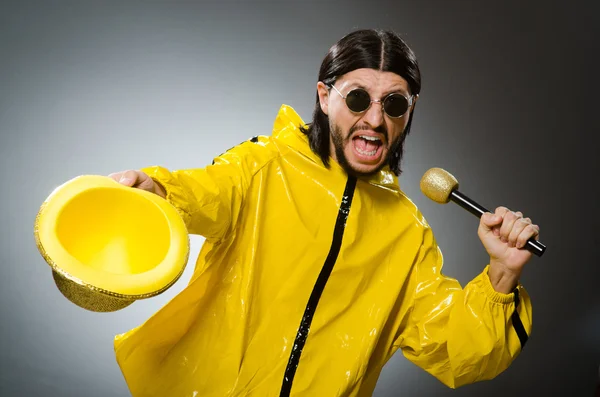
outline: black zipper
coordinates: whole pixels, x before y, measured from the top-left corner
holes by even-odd
[[[299,362],[302,351],[309,333],[311,323],[320,298],[330,275],[337,259],[340,249],[347,219],[350,209],[357,181],[355,177],[349,177],[345,188],[334,229],[333,238],[330,250],[315,284],[307,304],[293,345],[288,363],[285,371],[281,390],[280,397],[286,397],[290,395],[293,381]]]

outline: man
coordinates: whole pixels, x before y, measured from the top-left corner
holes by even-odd
[[[491,259],[465,288],[441,273],[443,258],[427,221],[398,185],[404,140],[409,132],[421,85],[419,67],[412,51],[395,33],[366,30],[350,33],[332,47],[320,67],[313,121],[307,126],[289,106],[281,107],[271,136],[255,137],[224,153],[204,168],[171,171],[159,166],[110,174],[121,183],[162,195],[177,208],[191,233],[206,237],[191,280],[184,290],[141,326],[115,338],[116,357],[133,396],[370,396],[385,363],[399,348],[407,358],[451,388],[495,377],[507,368],[521,350],[531,330],[531,303],[518,277],[532,254],[522,247],[528,239],[539,235],[539,228],[521,214],[502,207],[483,215],[477,232]]]

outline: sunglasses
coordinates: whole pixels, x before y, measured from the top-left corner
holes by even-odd
[[[329,87],[332,88],[344,99],[347,106],[353,113],[362,113],[369,109],[373,102],[377,102],[381,103],[384,111],[390,118],[400,118],[405,114],[413,102],[413,95],[408,98],[398,93],[392,93],[388,95],[382,100],[381,99],[373,100],[367,91],[361,88],[357,88],[352,90],[344,97],[334,85],[330,84]]]

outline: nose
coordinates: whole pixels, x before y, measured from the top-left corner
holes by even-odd
[[[374,101],[369,108],[365,113],[363,117],[364,121],[368,124],[374,129],[382,125],[384,116],[383,111],[383,104],[380,102],[376,102]]]

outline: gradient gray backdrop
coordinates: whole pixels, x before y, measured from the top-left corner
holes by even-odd
[[[137,302],[122,311],[103,314],[88,312],[70,303],[56,290],[49,268],[35,248],[32,223],[40,204],[55,187],[80,174],[100,174],[158,164],[174,169],[207,165],[220,152],[256,134],[269,134],[279,106],[285,103],[295,108],[306,121],[311,119],[318,66],[330,45],[352,29],[369,27],[390,28],[400,32],[415,50],[423,70],[423,88],[408,141],[401,185],[429,219],[445,255],[445,272],[465,284],[482,270],[487,258],[476,234],[477,219],[454,204],[436,205],[421,194],[417,185],[424,171],[433,166],[444,167],[458,178],[462,191],[490,209],[502,204],[523,212],[541,226],[541,239],[549,248],[543,258],[533,257],[522,278],[533,300],[533,333],[521,357],[504,373],[494,380],[452,391],[398,354],[385,367],[374,396],[486,396],[531,395],[592,396],[597,383],[600,360],[600,304],[597,271],[598,194],[589,191],[598,184],[597,150],[593,143],[600,131],[594,117],[598,112],[598,28],[600,20],[590,4],[575,2],[521,5],[517,2],[378,2],[366,0],[359,2],[176,2],[146,1],[1,2],[0,9],[0,286],[1,396],[128,396],[128,391],[114,358],[112,337],[141,323],[183,288],[191,275],[192,265],[176,285],[159,297]],[[193,237],[192,263],[203,240]]]

